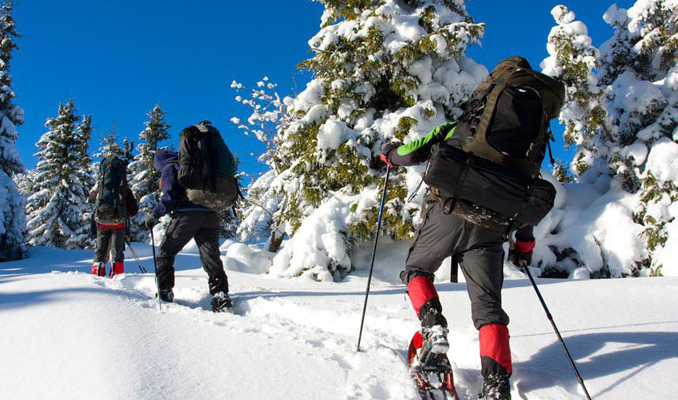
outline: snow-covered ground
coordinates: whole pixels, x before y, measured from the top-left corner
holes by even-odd
[[[153,273],[139,274],[132,258],[126,259],[127,274],[113,279],[89,276],[90,252],[40,248],[31,249],[28,260],[0,263],[0,399],[249,399],[416,399],[404,363],[405,349],[418,324],[397,276],[402,260],[402,246],[384,245],[373,283],[361,352],[355,352],[366,281],[367,250],[353,260],[360,270],[340,283],[316,282],[305,279],[280,279],[267,275],[248,273],[240,261],[227,260],[229,278],[235,302],[235,314],[212,314],[205,273],[200,269],[199,256],[189,248],[177,257],[176,303],[156,308]],[[609,280],[538,280],[539,286],[584,377],[593,399],[670,399],[678,394],[678,278],[636,278]],[[573,373],[528,280],[513,271],[504,285],[504,304],[511,318],[511,341],[514,360],[513,399],[583,399]],[[438,283],[444,310],[451,324],[449,357],[454,361],[457,387],[464,399],[471,399],[480,387],[477,334],[470,321],[470,307],[464,284]],[[150,246],[134,244],[146,269],[153,272]]]

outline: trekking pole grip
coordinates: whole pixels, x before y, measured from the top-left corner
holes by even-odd
[[[364,303],[357,347],[357,351],[359,352],[365,317],[372,276],[379,235],[382,221],[383,210],[386,196],[388,183],[391,169],[390,165],[387,165],[386,175],[383,187],[380,207],[379,211],[374,243],[369,272]]]

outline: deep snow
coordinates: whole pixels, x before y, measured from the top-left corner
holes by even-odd
[[[284,279],[247,272],[241,261],[227,259],[228,273],[235,302],[235,315],[210,313],[206,276],[199,266],[199,257],[190,246],[177,257],[176,303],[156,309],[153,274],[139,274],[130,253],[126,263],[127,274],[113,279],[89,276],[90,252],[33,247],[27,260],[0,263],[0,399],[415,399],[404,364],[405,349],[418,324],[397,276],[404,256],[403,245],[388,243],[381,247],[372,288],[361,353],[355,351],[365,288],[367,251],[358,252],[353,262],[361,270],[338,283],[312,281],[304,278]],[[606,280],[536,280],[595,399],[673,399],[678,390],[675,374],[678,370],[678,278],[635,278]],[[584,398],[528,280],[508,268],[503,301],[511,319],[510,329],[515,371],[513,382],[513,398],[535,400]],[[480,389],[477,334],[470,321],[470,307],[464,284],[438,283],[444,310],[451,324],[449,355],[455,365],[455,376],[460,394],[467,400]],[[150,247],[136,242],[135,247],[146,269],[153,272]]]

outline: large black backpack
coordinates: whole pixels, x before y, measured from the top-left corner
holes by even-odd
[[[128,190],[127,190],[126,167],[125,162],[120,158],[115,156],[111,156],[103,159],[100,164],[97,184],[98,188],[94,216],[95,220],[100,223],[108,225],[116,225],[125,222],[127,214],[126,206]]]
[[[461,106],[463,113],[456,124],[453,134],[446,142],[434,146],[424,180],[431,188],[431,192],[442,204],[445,210],[481,226],[507,233],[518,225],[536,225],[552,208],[556,193],[554,186],[538,176],[551,135],[548,122],[557,116],[564,101],[564,85],[559,81],[533,70],[525,59],[518,57],[510,57],[500,62],[486,79],[474,92],[469,100]]]
[[[179,165],[178,178],[179,182],[186,190],[188,200],[216,211],[221,212],[231,207],[236,200],[239,192],[236,179],[234,177],[236,170],[234,157],[226,145],[218,130],[206,120],[197,125],[188,127],[181,131],[178,158]]]

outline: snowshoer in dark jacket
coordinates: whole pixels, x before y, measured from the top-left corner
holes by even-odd
[[[219,245],[220,220],[216,212],[205,207],[189,202],[186,196],[186,191],[180,184],[178,180],[178,153],[166,150],[160,150],[155,153],[153,163],[155,168],[161,171],[161,195],[159,203],[147,218],[146,225],[150,230],[157,223],[159,218],[164,215],[169,214],[172,218],[160,248],[158,259],[158,278],[159,296],[164,301],[170,302],[174,300],[173,288],[175,283],[174,276],[174,263],[176,255],[191,239],[195,239],[198,246],[202,265],[208,276],[209,290],[213,297],[212,301],[213,311],[217,312],[231,307],[231,301],[228,295],[228,281],[220,258]]]
[[[452,213],[446,213],[438,200],[429,195],[425,201],[424,219],[409,250],[405,269],[399,276],[407,286],[408,294],[417,315],[421,322],[425,345],[435,353],[446,353],[449,347],[447,336],[447,322],[442,313],[442,306],[434,285],[434,274],[445,258],[451,256],[458,262],[465,277],[472,310],[472,318],[479,335],[482,374],[485,380],[484,387],[496,388],[497,393],[507,393],[510,399],[509,378],[512,372],[508,329],[509,317],[502,308],[501,293],[503,282],[503,244],[506,240],[503,234],[474,224]],[[433,145],[450,139],[454,132],[455,122],[440,125],[424,137],[407,144],[386,144],[382,150],[380,159],[392,166],[412,166],[426,161]],[[524,259],[530,261],[535,242],[530,225],[516,231],[515,249],[510,256],[513,260]]]
[[[124,192],[120,197],[125,207],[127,218],[123,221],[113,223],[97,220],[94,212],[92,216],[93,228],[96,233],[96,245],[92,268],[92,274],[99,276],[106,276],[105,265],[108,261],[110,256],[111,261],[109,277],[124,273],[124,254],[126,229],[128,228],[129,218],[133,217],[138,211],[138,205],[133,193],[127,184],[126,178],[121,188]],[[99,183],[97,183],[88,195],[88,202],[95,205],[99,193]]]

